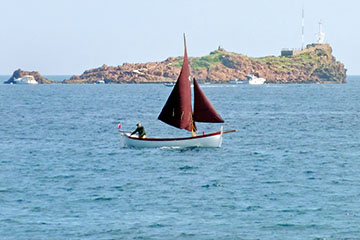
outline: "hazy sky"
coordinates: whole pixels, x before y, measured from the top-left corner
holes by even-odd
[[[125,62],[134,63],[165,60],[168,56],[181,56],[183,52],[182,34],[186,32],[189,56],[204,56],[221,45],[227,50],[255,57],[270,55],[279,55],[282,48],[301,48],[301,8],[305,7],[305,43],[313,43],[318,29],[318,21],[322,19],[325,41],[331,44],[335,57],[344,63],[349,75],[360,74],[359,54],[360,32],[358,27],[360,23],[360,0],[250,0],[246,1],[236,0],[127,0],[0,0],[0,74],[9,75],[18,68],[38,71],[42,74],[81,74],[84,70],[104,65],[120,65]]]

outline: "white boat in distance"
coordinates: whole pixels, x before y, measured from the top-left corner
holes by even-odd
[[[266,80],[267,79],[261,78],[260,79],[258,74],[250,74],[246,76],[248,81],[249,81],[249,84],[257,85],[264,84]]]
[[[231,80],[230,79],[229,84],[243,84],[247,81],[241,80],[236,79],[235,80]]]
[[[32,75],[26,75],[20,78],[15,78],[14,76],[14,80],[13,83],[16,84],[38,84],[38,83]]]
[[[233,132],[237,130],[223,131],[222,126],[220,131],[207,134],[199,135],[196,134],[196,122],[223,123],[224,121],[212,105],[204,93],[195,79],[193,79],[194,99],[194,111],[192,110],[191,95],[190,69],[187,55],[185,35],[184,36],[184,59],[180,74],[166,103],[158,117],[158,119],[171,126],[192,132],[192,137],[164,138],[140,138],[131,134],[130,132],[126,132],[120,131],[121,137],[123,138],[124,142],[127,146],[141,148],[167,147],[174,148],[201,147],[221,147],[222,143],[223,134]],[[118,127],[120,130],[121,124]]]
[[[175,82],[167,82],[162,84],[164,84],[164,86],[170,87],[174,87],[175,86]]]

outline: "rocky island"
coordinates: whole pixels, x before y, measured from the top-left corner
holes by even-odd
[[[193,57],[189,59],[191,67],[191,75],[196,78],[199,82],[216,83],[227,83],[232,80],[245,80],[247,75],[254,74],[266,79],[266,83],[286,84],[287,83],[346,83],[346,70],[343,64],[335,59],[332,53],[332,47],[328,44],[317,44],[308,44],[303,50],[286,49],[281,51],[281,56],[271,56],[256,58],[252,58],[244,55],[226,51],[220,47],[206,56],[200,57]],[[69,80],[65,80],[60,83],[72,84],[83,83],[159,83],[172,82],[176,81],[180,71],[182,63],[182,57],[169,57],[165,61],[131,64],[126,63],[118,66],[108,66],[104,64],[103,66],[85,71],[82,75],[73,75]],[[18,68],[13,74],[9,80],[4,83],[15,83],[15,79],[31,74],[39,84],[56,83],[35,72],[24,71]]]
[[[244,80],[248,74],[256,73],[261,77],[266,79],[266,83],[346,83],[346,70],[343,64],[335,59],[332,53],[332,47],[328,44],[309,44],[304,50],[283,50],[280,56],[271,56],[256,58],[252,58],[244,55],[226,51],[220,47],[206,56],[200,57],[194,57],[189,59],[192,71],[191,75],[200,81],[212,83],[225,83],[231,80]],[[113,83],[148,83],[171,82],[176,80],[180,71],[182,61],[182,57],[171,57],[161,62],[153,62],[134,64],[125,63],[118,66],[110,66],[104,65],[98,68],[87,70],[82,75],[74,75],[68,80],[64,80],[63,83],[94,83],[98,82]]]
[[[42,76],[39,72],[33,71],[24,71],[20,69],[19,69],[15,71],[14,72],[10,78],[10,79],[4,82],[6,84],[10,84],[15,83],[15,79],[21,78],[25,76],[33,76],[37,83],[42,84],[54,83],[52,81]]]

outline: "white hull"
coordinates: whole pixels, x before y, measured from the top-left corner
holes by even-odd
[[[244,84],[244,81],[238,80],[230,80],[229,83],[232,84]]]
[[[130,137],[130,133],[121,132],[121,136],[124,140],[124,144],[131,147],[142,148],[159,148],[163,147],[176,148],[199,147],[221,147],[222,143],[222,138],[223,132],[222,131],[213,133],[193,137],[179,138],[148,138],[142,139],[135,136]]]
[[[176,84],[171,82],[169,83],[164,83],[164,86],[170,87],[174,87],[175,85]]]
[[[255,78],[257,79],[253,79],[249,80],[249,84],[256,85],[264,84],[266,80],[263,78]]]
[[[22,84],[31,85],[38,84],[38,82],[32,82],[18,81],[14,81],[14,84]]]
[[[251,74],[246,76],[248,80],[249,84],[253,85],[257,85],[264,84],[266,81],[266,79],[257,77],[257,76]]]
[[[33,76],[29,75],[27,75],[21,78],[14,78],[14,83],[17,84],[38,84],[38,83]]]

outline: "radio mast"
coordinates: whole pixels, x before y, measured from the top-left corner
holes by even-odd
[[[301,48],[303,51],[304,47],[304,7],[303,5],[302,12],[302,46]]]

